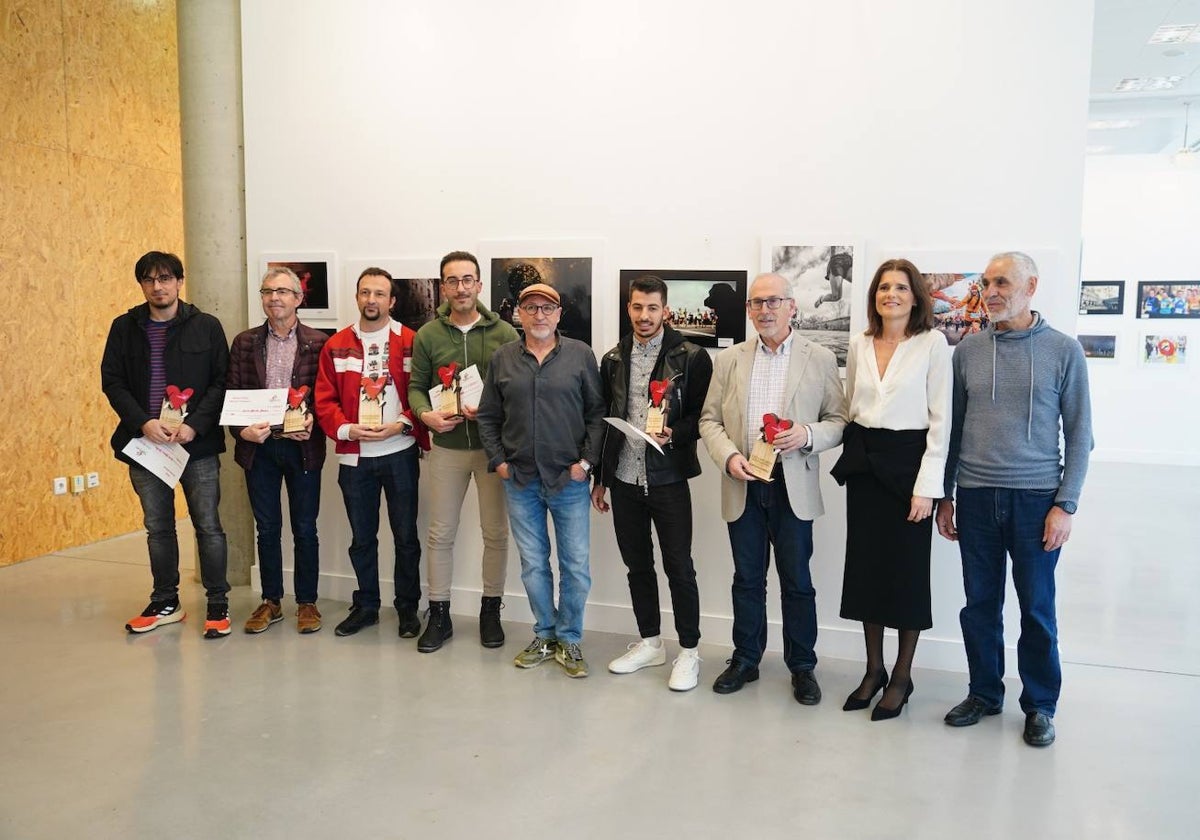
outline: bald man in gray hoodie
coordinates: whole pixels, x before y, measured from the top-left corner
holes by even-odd
[[[1026,718],[1023,738],[1031,746],[1049,746],[1055,739],[1054,717],[1061,684],[1055,608],[1055,568],[1062,545],[1068,540],[1092,449],[1091,411],[1085,357],[1077,340],[1053,329],[1030,305],[1040,279],[1033,259],[1017,251],[993,256],[980,281],[991,324],[985,330],[962,339],[954,354],[953,420],[946,475],[947,497],[939,503],[936,522],[943,537],[960,542],[966,603],[959,615],[970,671],[969,696],[945,715],[948,726],[969,726],[1001,711],[1003,701],[1004,645],[1002,615],[1007,557],[1011,557],[1013,582],[1020,603],[1021,631],[1018,643],[1018,670],[1024,687],[1019,701]],[[1065,448],[1060,451],[1060,421]]]

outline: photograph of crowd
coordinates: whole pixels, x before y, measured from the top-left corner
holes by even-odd
[[[626,312],[631,282],[639,276],[655,275],[666,283],[668,291],[669,324],[698,346],[713,348],[728,347],[745,339],[746,333],[745,305],[748,275],[746,271],[680,270],[620,270],[619,319],[621,336],[633,330]]]
[[[1123,313],[1124,281],[1110,282],[1098,282],[1086,281],[1081,283],[1079,311],[1079,315],[1119,315]]]
[[[1077,337],[1084,351],[1085,357],[1092,359],[1116,359],[1116,335],[1079,335]]]
[[[1200,318],[1200,282],[1183,283],[1179,284],[1148,282],[1140,282],[1138,286],[1138,318]]]
[[[1150,364],[1173,364],[1180,365],[1186,363],[1187,336],[1169,336],[1147,335],[1144,337],[1143,362]]]

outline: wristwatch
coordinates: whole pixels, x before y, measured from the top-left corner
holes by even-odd
[[[584,471],[586,476],[590,476],[593,470],[593,466],[590,462],[585,459],[580,459],[577,463]]]
[[[1077,512],[1077,507],[1076,503],[1068,501],[1055,501],[1054,506],[1059,508],[1069,515],[1073,515]]]

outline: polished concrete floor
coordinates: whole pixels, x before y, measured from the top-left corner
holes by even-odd
[[[346,605],[322,601],[327,627],[315,636],[298,636],[291,616],[262,635],[202,640],[203,596],[196,583],[184,584],[188,621],[133,638],[122,623],[139,609],[149,580],[141,537],[131,536],[0,569],[0,757],[0,838],[127,838],[508,837],[1121,838],[1195,838],[1200,728],[1188,721],[1200,706],[1200,676],[1067,664],[1056,745],[1040,751],[1024,746],[1014,684],[1007,712],[964,731],[945,727],[941,715],[965,694],[962,673],[919,670],[912,703],[898,720],[871,724],[867,712],[842,713],[840,700],[858,681],[861,664],[825,658],[817,671],[826,697],[818,708],[794,703],[780,656],[769,655],[760,681],[729,697],[708,689],[729,648],[705,643],[702,687],[685,695],[666,690],[667,667],[617,678],[603,669],[630,639],[591,633],[584,642],[594,673],[586,680],[568,680],[552,662],[530,672],[509,664],[530,634],[528,626],[508,622],[509,643],[500,651],[481,648],[473,620],[456,618],[456,636],[441,652],[424,656],[395,636],[395,616],[353,638],[336,638],[331,631]],[[248,587],[232,592],[234,615],[243,619],[258,601]]]

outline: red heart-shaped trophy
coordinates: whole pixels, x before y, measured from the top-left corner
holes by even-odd
[[[387,383],[387,377],[380,377],[378,380],[363,376],[361,381],[362,387],[364,392],[369,399],[376,399],[385,388]]]
[[[297,389],[288,387],[288,404],[290,408],[296,409],[300,407],[309,391],[309,386],[305,385]]]
[[[662,380],[658,381],[650,381],[649,388],[652,405],[657,406],[661,405],[670,388],[671,384],[671,380]]]
[[[438,374],[443,384],[444,388],[451,389],[458,367],[458,362],[453,362],[448,366],[443,366],[438,368]]]
[[[773,444],[778,434],[793,427],[793,421],[786,419],[781,419],[777,415],[770,413],[763,416],[763,432],[766,442]]]
[[[182,410],[194,392],[191,388],[181,390],[177,387],[169,384],[166,389],[166,394],[171,407],[176,410]]]

